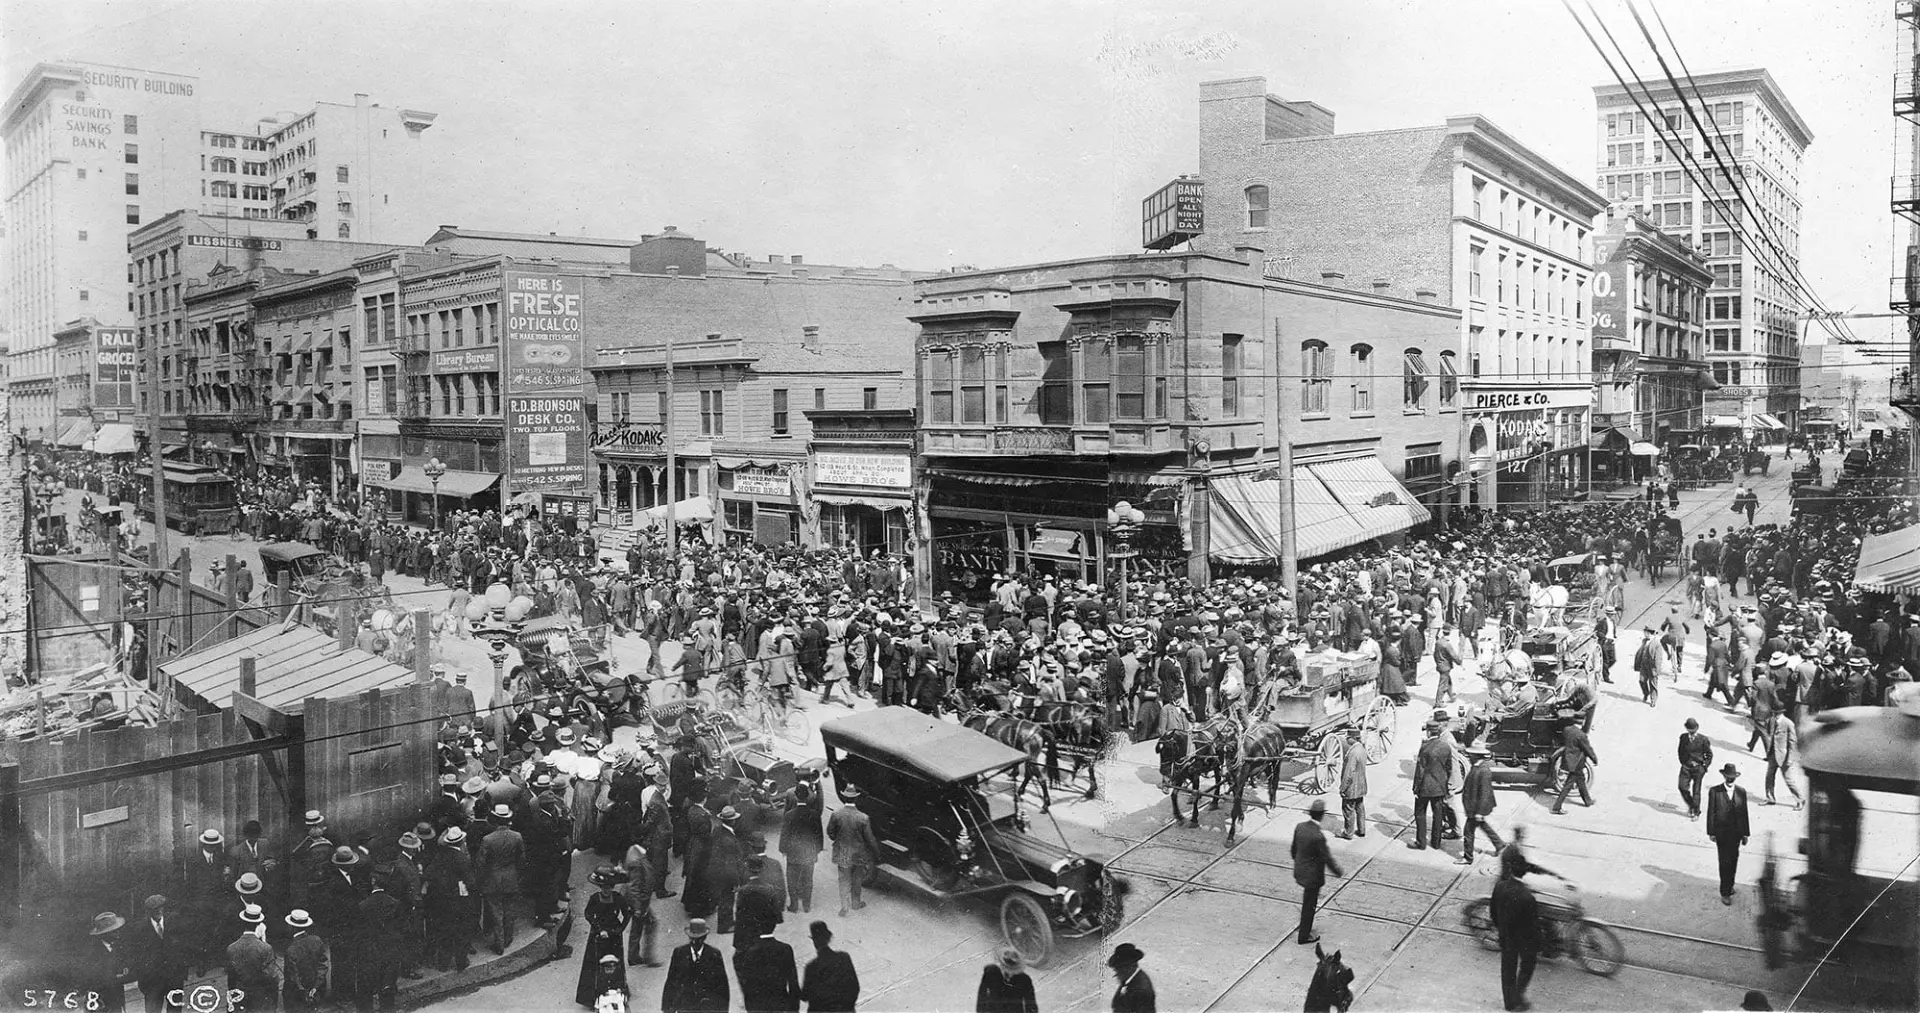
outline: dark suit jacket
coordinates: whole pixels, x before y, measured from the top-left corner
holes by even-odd
[[[664,1013],[728,1013],[731,995],[724,959],[717,948],[709,944],[702,944],[698,960],[694,958],[693,943],[688,943],[675,948],[672,953],[662,995],[661,1008]]]
[[[794,952],[791,946],[775,938],[756,938],[734,953],[733,962],[744,1008],[750,1013],[797,1013],[800,1007],[801,992]]]
[[[508,827],[498,827],[481,840],[475,860],[476,874],[482,892],[490,894],[512,894],[520,891],[520,869],[525,857],[525,847],[522,835]]]
[[[824,831],[819,796],[815,795],[813,801],[791,809],[784,814],[780,831],[779,850],[790,860],[798,860],[805,864],[810,864],[817,859],[824,846]]]
[[[1744,789],[1734,785],[1730,793],[1726,784],[1715,784],[1708,792],[1706,819],[1706,829],[1710,838],[1720,841],[1724,836],[1736,844],[1750,836],[1748,817],[1747,795]]]
[[[1462,796],[1462,804],[1467,816],[1485,816],[1493,812],[1497,804],[1494,792],[1491,763],[1482,762],[1473,764],[1465,779]]]
[[[1414,773],[1415,797],[1445,797],[1448,793],[1448,786],[1453,769],[1452,752],[1444,737],[1436,736],[1421,743],[1416,757]]]
[[[1338,877],[1344,874],[1330,852],[1321,826],[1311,818],[1296,825],[1291,846],[1294,877],[1297,884],[1303,887],[1323,886],[1328,870]]]
[[[1537,904],[1531,889],[1518,878],[1504,877],[1496,883],[1491,900],[1491,913],[1497,930],[1502,951],[1529,953],[1537,952],[1541,945]]]
[[[188,977],[189,948],[185,942],[186,920],[171,913],[165,920],[166,936],[155,935],[151,920],[143,915],[136,920],[131,921],[121,938],[130,950],[131,964],[140,983],[145,986],[179,987]]]
[[[1118,987],[1112,999],[1111,1007],[1114,1013],[1157,1013],[1157,998],[1150,978],[1144,970],[1136,972],[1130,979]]]
[[[1705,771],[1711,766],[1713,755],[1712,743],[1703,733],[1689,732],[1680,736],[1677,749],[1678,760],[1683,770],[1694,771]]]
[[[849,955],[843,952],[829,949],[812,959],[806,967],[802,995],[808,1006],[808,1013],[851,1013],[855,1011],[860,991],[858,975]]]
[[[763,878],[758,878],[743,886],[736,895],[736,924],[735,947],[744,947],[758,937],[772,933],[783,920],[786,898],[784,889],[777,889]]]

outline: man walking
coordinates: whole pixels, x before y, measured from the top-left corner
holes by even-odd
[[[1735,784],[1740,771],[1733,763],[1727,763],[1721,769],[1725,782],[1712,787],[1708,793],[1706,831],[1717,847],[1719,862],[1719,888],[1723,905],[1731,905],[1734,880],[1736,875],[1740,848],[1746,844],[1750,833],[1746,792]]]
[[[1525,995],[1536,965],[1541,944],[1538,907],[1532,891],[1522,880],[1528,864],[1518,849],[1510,849],[1502,853],[1501,874],[1491,897],[1491,913],[1497,931],[1501,953],[1501,978],[1504,1008],[1509,1011],[1525,1011],[1532,1008]]]
[[[1313,944],[1321,938],[1313,930],[1313,921],[1320,892],[1329,871],[1338,878],[1345,874],[1331,854],[1321,824],[1326,812],[1324,800],[1316,797],[1310,804],[1307,818],[1296,826],[1290,850],[1296,883],[1303,888],[1303,896],[1297,942],[1301,945]]]
[[[1774,794],[1776,775],[1794,797],[1796,812],[1805,804],[1793,782],[1790,773],[1791,764],[1797,748],[1797,728],[1789,714],[1783,711],[1774,715],[1771,733],[1768,739],[1764,805],[1776,805]]]
[[[1425,728],[1427,737],[1418,750],[1414,771],[1416,838],[1406,846],[1414,850],[1439,849],[1442,843],[1444,809],[1454,764],[1451,749],[1438,723],[1428,723]]]
[[[689,942],[675,948],[671,956],[662,994],[661,1013],[726,1013],[730,1003],[730,987],[723,958],[718,950],[706,942],[710,931],[705,918],[692,918],[685,929]]]
[[[1711,741],[1699,731],[1699,722],[1691,717],[1685,720],[1685,732],[1680,736],[1678,746],[1679,774],[1678,787],[1691,821],[1700,817],[1702,786],[1705,774],[1710,770],[1713,753]]]
[[[841,785],[840,792],[846,803],[837,809],[828,820],[827,834],[833,845],[833,860],[836,868],[840,900],[840,917],[847,917],[851,911],[866,907],[861,897],[863,881],[875,866],[880,849],[868,816],[857,807],[861,792],[857,785],[847,781]]]
[[[1561,789],[1550,812],[1555,815],[1564,815],[1564,805],[1570,793],[1577,787],[1584,805],[1591,808],[1593,804],[1587,785],[1587,772],[1590,764],[1597,765],[1598,758],[1589,738],[1577,721],[1569,721],[1563,730],[1563,756],[1562,761],[1564,776]]]
[[[1339,835],[1342,840],[1367,836],[1365,798],[1368,790],[1366,753],[1361,743],[1361,731],[1358,725],[1350,725],[1346,731],[1347,738],[1340,779],[1343,828]]]
[[[496,954],[502,954],[513,939],[512,903],[521,891],[520,870],[525,857],[524,837],[510,826],[513,816],[511,809],[505,802],[494,806],[491,815],[496,825],[479,843],[475,859],[476,877],[480,882],[484,903],[482,929]]]
[[[1462,802],[1465,823],[1461,856],[1457,864],[1470,865],[1474,863],[1474,843],[1476,829],[1482,831],[1497,855],[1503,847],[1501,838],[1486,819],[1497,806],[1492,777],[1490,751],[1483,745],[1469,746],[1465,751],[1472,764],[1463,785]]]
[[[827,923],[815,919],[808,930],[817,955],[806,966],[800,996],[806,1001],[809,1013],[854,1013],[860,992],[858,975],[849,955],[830,946],[833,935]]]

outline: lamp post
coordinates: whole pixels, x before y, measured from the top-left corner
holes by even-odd
[[[36,473],[29,483],[29,488],[38,506],[33,543],[34,551],[46,551],[50,546],[52,532],[47,520],[51,513],[53,504],[63,490],[63,484],[46,473]]]
[[[209,465],[213,464],[213,455],[216,448],[212,443],[210,439],[204,439],[200,447],[202,454],[202,462]]]
[[[473,634],[487,643],[493,668],[495,691],[503,689],[509,647],[516,642],[522,630],[524,620],[533,605],[529,599],[515,597],[507,584],[496,582],[487,588],[483,596],[475,598],[468,607],[467,617],[474,622]]]
[[[1128,616],[1128,561],[1139,553],[1131,543],[1147,516],[1125,500],[1116,503],[1107,513],[1106,518],[1109,537],[1113,540],[1106,553],[1109,561],[1118,561],[1120,565],[1119,586],[1119,604],[1122,617]]]
[[[440,512],[437,489],[439,482],[448,469],[438,458],[434,457],[429,460],[423,469],[430,481],[432,489],[432,511],[433,529],[437,532],[440,528]]]

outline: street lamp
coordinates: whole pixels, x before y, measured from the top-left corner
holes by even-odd
[[[210,439],[205,439],[200,446],[203,457],[203,463],[211,465],[213,462],[213,455],[216,448],[212,443]]]
[[[525,619],[533,605],[528,598],[514,596],[510,587],[504,583],[496,582],[487,588],[483,596],[474,598],[468,607],[467,617],[474,622],[473,634],[488,644],[496,690],[504,686],[504,671],[509,649],[518,639]]]
[[[62,483],[46,473],[36,473],[29,481],[29,489],[38,505],[35,546],[38,551],[46,551],[50,546],[53,532],[48,520],[52,510],[52,505],[65,488]]]
[[[1132,544],[1132,540],[1147,518],[1144,513],[1123,500],[1116,503],[1106,514],[1108,534],[1112,541],[1107,553],[1109,561],[1117,560],[1120,564],[1119,587],[1119,604],[1122,617],[1127,616],[1128,600],[1128,561],[1139,554]]]
[[[432,508],[433,526],[434,530],[438,531],[440,527],[440,514],[437,489],[439,482],[448,469],[438,458],[434,457],[429,460],[423,469],[430,481],[433,492]]]

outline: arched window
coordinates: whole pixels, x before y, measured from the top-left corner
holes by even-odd
[[[1268,227],[1269,203],[1270,199],[1268,186],[1255,184],[1247,187],[1244,191],[1246,210],[1247,229],[1263,229]]]
[[[1440,352],[1439,361],[1440,370],[1439,393],[1439,404],[1442,409],[1451,408],[1457,405],[1459,387],[1457,357],[1455,352],[1449,350]]]
[[[1324,342],[1311,340],[1302,343],[1302,381],[1301,414],[1326,414],[1329,410],[1332,369],[1330,350]]]
[[[1425,398],[1429,385],[1428,376],[1428,367],[1423,352],[1419,349],[1407,349],[1403,355],[1403,402],[1405,409],[1413,411],[1423,411],[1425,407]]]
[[[1372,411],[1373,350],[1370,345],[1356,344],[1350,348],[1350,365],[1349,370],[1352,380],[1352,412],[1357,413],[1368,413]]]

